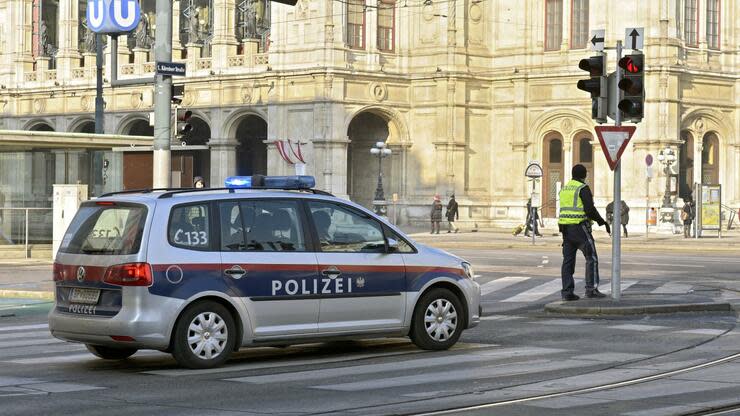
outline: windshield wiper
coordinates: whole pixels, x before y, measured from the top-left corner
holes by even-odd
[[[115,254],[116,250],[110,249],[83,249],[80,251],[84,254]]]

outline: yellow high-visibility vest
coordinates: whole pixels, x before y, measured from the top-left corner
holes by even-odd
[[[588,219],[584,209],[583,202],[580,197],[580,191],[588,185],[572,179],[561,189],[559,194],[560,204],[558,224],[569,225],[580,224]]]

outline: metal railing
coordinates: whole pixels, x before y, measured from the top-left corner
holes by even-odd
[[[53,237],[53,227],[52,208],[21,207],[23,208],[0,208],[0,245],[23,246],[26,259],[30,256],[29,246],[32,244],[51,244]]]

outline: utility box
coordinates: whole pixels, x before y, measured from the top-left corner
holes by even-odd
[[[53,228],[52,259],[54,259],[67,229],[79,208],[80,204],[88,199],[88,185],[70,184],[55,184],[53,187]]]

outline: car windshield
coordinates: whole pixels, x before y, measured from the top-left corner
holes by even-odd
[[[138,253],[140,247],[147,211],[146,207],[138,205],[96,205],[83,205],[78,212],[69,227],[60,247],[59,251],[72,254],[91,254],[126,255]]]

